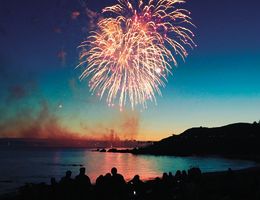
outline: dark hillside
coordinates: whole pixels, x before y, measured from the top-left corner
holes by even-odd
[[[238,155],[242,157],[245,156],[260,156],[260,124],[256,123],[251,124],[247,123],[237,123],[219,127],[213,128],[209,128],[201,127],[188,129],[179,135],[173,135],[160,141],[153,144],[147,147],[136,150],[134,150],[134,154],[144,154],[167,155],[210,155],[234,156]]]

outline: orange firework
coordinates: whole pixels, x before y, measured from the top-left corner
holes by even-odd
[[[132,3],[127,0],[118,0],[118,4],[103,9],[103,13],[107,13],[114,17],[103,18],[99,23],[97,31],[91,33],[87,40],[83,42],[80,46],[83,50],[80,56],[81,61],[79,65],[85,67],[79,79],[90,77],[89,86],[92,92],[97,92],[101,98],[105,95],[108,105],[114,105],[116,100],[121,108],[129,102],[133,110],[139,103],[146,109],[148,100],[156,103],[156,93],[161,94],[160,87],[165,85],[168,74],[171,74],[171,63],[177,65],[176,55],[180,55],[184,59],[188,54],[185,46],[190,46],[191,48],[195,45],[192,39],[194,35],[191,30],[184,26],[194,26],[191,22],[190,14],[187,10],[175,8],[175,5],[186,2],[183,0],[151,0],[145,4],[142,0]]]

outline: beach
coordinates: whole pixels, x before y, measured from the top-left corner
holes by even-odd
[[[246,169],[233,171],[232,169],[220,172],[214,172],[200,173],[200,168],[193,168],[185,172],[183,171],[178,171],[174,174],[163,174],[159,177],[144,182],[141,180],[137,181],[133,179],[124,183],[123,184],[123,192],[109,187],[114,185],[111,178],[110,186],[106,185],[101,185],[97,180],[97,183],[93,184],[88,188],[86,188],[86,193],[83,192],[81,196],[75,195],[75,185],[70,185],[71,188],[67,188],[59,183],[57,185],[43,184],[27,184],[15,192],[3,195],[1,195],[1,200],[32,199],[48,199],[64,197],[66,199],[81,199],[85,197],[89,199],[104,199],[105,194],[107,199],[113,198],[116,199],[157,199],[205,199],[209,200],[222,199],[238,199],[257,200],[260,196],[260,167],[255,167]],[[58,189],[59,185],[63,189]],[[113,191],[113,194],[112,194],[108,191]],[[62,190],[65,188],[66,192]]]

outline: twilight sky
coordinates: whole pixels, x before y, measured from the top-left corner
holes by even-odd
[[[79,50],[78,46],[88,35],[88,31],[95,26],[95,20],[89,20],[90,11],[86,12],[87,8],[99,13],[104,6],[115,4],[116,0],[22,0],[0,0],[0,129],[0,137],[59,137],[68,136],[98,138],[108,138],[110,133],[115,133],[122,139],[158,140],[173,133],[177,134],[192,126],[218,126],[236,122],[251,122],[260,120],[260,24],[260,1],[256,0],[188,0],[184,7],[191,11],[193,20],[197,27],[194,31],[196,35],[195,41],[199,46],[193,50],[189,50],[190,54],[185,62],[179,59],[179,66],[173,68],[173,76],[169,77],[167,87],[162,89],[163,97],[157,96],[158,105],[149,104],[147,110],[139,110],[133,111],[126,109],[121,113],[117,107],[109,108],[103,98],[100,102],[98,97],[90,95],[87,80],[81,81],[77,80],[82,69],[74,69],[78,63]]]

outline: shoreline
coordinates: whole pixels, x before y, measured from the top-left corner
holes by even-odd
[[[259,178],[260,181],[260,164],[259,166],[251,167],[243,169],[233,170],[232,171],[233,176],[234,176],[238,179],[245,177],[254,179],[255,178]],[[218,180],[222,179],[228,175],[229,171],[229,169],[228,169],[224,171],[206,172],[203,172],[201,173],[204,180],[208,181],[213,180]],[[0,194],[0,200],[17,200],[19,195],[19,190],[26,185],[24,184],[17,188],[14,188],[12,192],[8,192],[6,193]],[[156,179],[163,177],[161,176],[159,177],[155,177],[148,180],[143,180],[145,184],[150,184],[156,181]],[[25,184],[38,185],[43,184],[50,185],[47,183],[27,183]],[[96,184],[91,184],[93,188],[94,186],[95,188]]]
[[[112,148],[108,149],[102,148],[104,149],[97,149],[91,150],[95,152],[106,153],[129,153],[135,155],[143,155],[160,156],[164,156],[183,157],[206,157],[204,158],[211,157],[222,158],[234,160],[239,160],[252,161],[256,162],[260,164],[260,155],[244,155],[228,154],[224,155],[220,154],[177,154],[179,153],[173,154],[166,154],[160,153],[162,154],[150,153],[139,153],[137,149],[122,149]]]

